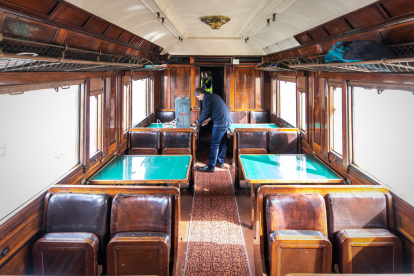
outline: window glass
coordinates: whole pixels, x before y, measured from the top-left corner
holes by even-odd
[[[151,88],[150,95],[151,100],[150,103],[150,113],[154,113],[154,80],[152,79],[150,79],[150,90]]]
[[[272,92],[271,96],[272,98],[272,113],[275,114],[276,114],[276,90],[277,82],[276,80],[272,80],[272,88],[271,86]]]
[[[332,119],[332,132],[331,132],[333,136],[332,138],[333,143],[332,147],[333,151],[341,155],[343,154],[342,146],[343,142],[342,121],[342,88],[338,87],[336,88],[332,88],[331,86],[332,103],[333,104],[331,117]]]
[[[32,91],[27,91],[23,94],[15,95],[0,95],[0,186],[1,190],[0,197],[1,206],[0,211],[0,220],[18,208],[65,174],[79,163],[79,85],[74,85],[67,89],[59,89],[59,93],[52,89]]]
[[[306,93],[300,93],[300,103],[301,111],[300,116],[301,114],[300,122],[300,126],[301,130],[307,131],[306,116]]]
[[[280,109],[280,117],[286,121],[291,125],[296,127],[296,83],[291,82],[279,81],[280,89],[280,105],[279,103]]]
[[[379,94],[374,90],[367,90],[363,88],[355,87],[352,94],[353,100],[353,133],[354,163],[362,169],[381,181],[394,189],[401,194],[408,196],[412,194],[412,171],[414,167],[414,147],[412,141],[414,130],[413,117],[414,119],[414,94],[404,91],[386,90]]]
[[[147,79],[144,79],[140,80],[133,80],[132,85],[132,125],[135,125],[141,122],[147,115]]]
[[[89,154],[90,158],[97,150],[98,152],[98,101],[98,97],[94,96],[90,96],[90,125],[89,132],[90,130],[89,150]]]
[[[123,98],[123,131],[125,131],[129,129],[129,101],[129,95],[130,85],[124,85]]]

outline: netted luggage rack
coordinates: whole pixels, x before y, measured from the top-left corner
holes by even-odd
[[[302,70],[300,69],[294,68],[293,65],[302,64],[317,64],[322,63],[324,59],[324,55],[305,55],[303,56],[286,58],[278,61],[261,63],[256,66],[255,70],[271,71],[282,72],[280,71],[291,72],[296,72]]]
[[[290,67],[299,70],[313,71],[330,72],[354,72],[377,73],[414,73],[414,58],[402,58],[398,59],[386,59],[371,61],[352,62],[342,63],[313,64],[305,64],[293,65]]]
[[[141,57],[128,55],[116,55],[78,49],[66,46],[41,43],[27,40],[5,37],[0,34],[0,72],[12,72],[16,71],[33,72],[62,72],[85,71],[138,70],[147,64],[154,65],[150,60]]]

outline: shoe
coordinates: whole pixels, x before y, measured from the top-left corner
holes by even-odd
[[[205,172],[212,173],[216,170],[214,168],[210,168],[207,166],[203,167],[199,167],[198,170],[202,172]]]
[[[215,166],[219,168],[223,168],[224,167],[224,163],[216,163],[216,165]]]

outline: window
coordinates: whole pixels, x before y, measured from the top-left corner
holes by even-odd
[[[8,215],[65,174],[79,163],[79,138],[80,90],[79,85],[71,85],[67,90],[59,89],[57,93],[54,89],[48,89],[32,91],[26,91],[22,94],[16,95],[0,95],[0,179],[1,187],[0,200],[2,208],[0,210],[0,220]],[[20,196],[9,196],[16,194]]]
[[[300,117],[299,119],[300,129],[306,132],[307,131],[306,114],[307,107],[306,94],[306,77],[298,77],[298,82],[297,80],[298,85],[297,87],[299,99],[299,108],[300,114],[299,112]]]
[[[150,81],[150,98],[151,100],[149,102],[149,110],[151,114],[154,113],[154,81],[153,79],[149,79]]]
[[[132,85],[132,124],[133,126],[139,123],[146,118],[148,114],[147,109],[147,101],[148,79],[142,79],[140,80],[133,80]]]
[[[280,117],[291,125],[296,127],[296,82],[278,81],[279,85],[279,109],[280,107],[279,115]]]
[[[339,80],[340,81],[334,82],[328,81],[329,87],[329,94],[331,103],[330,104],[330,136],[331,134],[330,141],[331,141],[330,150],[332,150],[338,154],[342,156],[343,154],[343,136],[342,125],[343,127],[342,120],[342,89],[341,84],[343,83]]]
[[[277,80],[273,79],[272,78],[271,94],[272,92],[271,96],[272,104],[271,106],[272,110],[271,109],[272,114],[276,114],[277,110],[276,109],[277,104],[276,100],[277,96],[276,98],[277,82]]]
[[[130,128],[130,84],[126,85],[124,85],[123,96],[123,129],[124,133],[126,131]]]
[[[90,113],[89,115],[90,119],[89,130],[90,134],[89,145],[89,156],[92,157],[100,148],[101,118],[100,113],[101,115],[101,94],[97,96],[90,96],[90,103],[89,101],[90,109]]]
[[[353,109],[353,163],[379,180],[407,197],[412,193],[412,170],[414,166],[414,147],[412,143],[412,135],[414,132],[414,126],[413,122],[414,114],[414,95],[410,92],[399,90],[394,90],[388,89],[379,94],[376,89],[365,89],[361,87],[353,87],[352,93]]]

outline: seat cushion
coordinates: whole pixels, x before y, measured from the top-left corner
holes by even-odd
[[[264,123],[268,123],[270,122],[270,118],[269,113],[268,111],[250,111],[250,123],[253,124]]]
[[[132,131],[130,134],[130,148],[151,148],[155,149],[159,152],[160,146],[160,132],[158,131]]]
[[[111,237],[118,233],[125,232],[161,232],[171,236],[172,204],[172,200],[170,195],[159,195],[117,194],[113,200],[111,214],[111,222],[110,226],[111,232]]]
[[[169,131],[168,131],[164,131],[162,134],[162,148],[163,150],[167,148],[187,148],[191,149],[191,143],[192,133],[190,132]]]
[[[109,221],[110,197],[106,194],[86,194],[64,193],[58,193],[51,196],[48,203],[46,217],[46,233],[67,232],[83,232],[95,234],[98,238],[101,245],[99,249],[100,254],[103,253],[109,238],[109,229],[108,225]]]
[[[93,240],[98,246],[99,244],[99,240],[97,236],[95,234],[82,232],[63,232],[61,233],[49,233],[45,235],[42,239],[42,240],[47,241],[53,241],[62,242],[73,241],[71,242],[78,241],[82,241]]]
[[[269,131],[269,138],[268,149],[269,154],[299,154],[299,142],[300,136],[298,132],[294,131]]]
[[[233,123],[238,123],[247,124],[248,122],[248,111],[230,111],[230,113]]]
[[[155,114],[155,121],[156,123],[158,119],[161,123],[169,122],[173,121],[175,118],[175,112],[173,111],[156,111]]]
[[[327,205],[328,229],[330,241],[333,241],[335,235],[340,231],[344,229],[382,228],[387,230],[386,200],[384,194],[377,192],[368,192],[366,193],[330,193],[326,195]]]
[[[326,212],[325,203],[323,197],[317,193],[306,194],[302,193],[298,193],[296,194],[283,194],[269,195],[266,199],[266,213],[267,235],[269,238],[270,233],[276,230],[314,230],[322,232],[327,237]]]
[[[170,238],[168,234],[160,232],[122,232],[114,235],[113,238],[121,237],[119,238],[126,237],[134,237],[138,238],[143,237],[159,237],[169,242]]]

